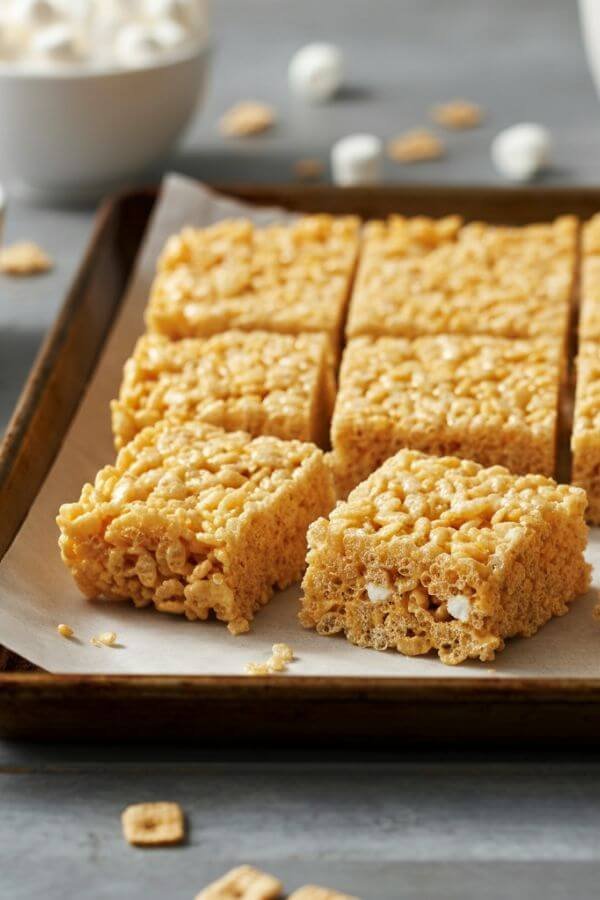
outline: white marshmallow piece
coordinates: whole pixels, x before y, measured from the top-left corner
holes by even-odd
[[[12,16],[15,24],[25,29],[33,29],[57,23],[63,20],[64,18],[60,9],[52,0],[16,0],[12,9]]]
[[[153,28],[153,35],[160,47],[166,50],[174,49],[180,46],[186,42],[190,36],[189,30],[174,20],[168,19],[157,21]]]
[[[529,181],[544,168],[548,165],[551,156],[552,140],[549,131],[541,125],[533,123],[522,123],[510,127],[499,133],[494,139],[491,146],[491,155],[493,163],[500,174],[509,180],[519,182]]]
[[[312,43],[303,47],[296,52],[289,63],[288,78],[291,91],[302,99],[310,103],[322,103],[332,98],[342,84],[344,73],[344,65],[343,54],[337,46],[327,43]]]
[[[150,18],[162,21],[169,20],[176,23],[185,28],[189,28],[192,26],[194,17],[193,12],[193,4],[188,0],[145,0],[144,7],[144,11]]]
[[[84,56],[83,50],[78,32],[68,24],[56,24],[41,29],[33,35],[31,42],[31,52],[35,57],[49,62],[65,64],[80,62]]]
[[[371,602],[383,602],[389,599],[391,595],[391,590],[388,584],[380,584],[372,582],[368,582],[366,585],[367,596]]]
[[[149,63],[161,53],[163,49],[152,27],[142,24],[132,23],[123,27],[118,31],[115,43],[115,52],[118,62],[125,67],[135,67]]]
[[[381,181],[383,164],[383,148],[381,140],[377,136],[366,134],[354,134],[339,140],[331,149],[331,161],[333,180],[336,185],[345,186],[375,184]]]
[[[471,609],[471,602],[470,598],[462,594],[458,594],[448,599],[447,604],[447,608],[450,615],[454,618],[462,622],[466,622],[469,620]]]

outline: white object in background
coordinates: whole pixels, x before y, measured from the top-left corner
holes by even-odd
[[[147,67],[95,71],[87,67],[45,69],[25,73],[13,67],[0,67],[0,171],[4,179],[25,185],[31,193],[50,201],[97,197],[164,158],[189,122],[205,86],[210,53],[206,45],[193,43],[185,53],[166,59],[164,52]]]
[[[190,33],[188,29],[174,20],[170,19],[164,19],[156,22],[152,27],[153,36],[160,47],[166,50],[172,50],[184,44],[190,37]]]
[[[144,4],[144,11],[150,17],[159,20],[169,19],[177,23],[186,28],[192,28],[194,16],[193,3],[188,0],[147,0]]]
[[[382,176],[383,149],[381,140],[377,136],[366,134],[354,134],[346,137],[338,141],[331,150],[331,164],[334,183],[341,186],[346,186],[378,183]]]
[[[82,61],[85,55],[80,36],[75,28],[66,23],[59,23],[42,28],[35,32],[32,37],[30,47],[32,55],[37,59],[66,64]]]
[[[160,43],[152,27],[144,24],[133,23],[124,26],[117,33],[115,44],[115,53],[118,63],[125,67],[137,67],[148,63],[159,54],[163,48]]]
[[[513,181],[523,182],[531,179],[549,163],[552,144],[551,136],[547,129],[540,125],[533,123],[522,123],[510,127],[500,132],[494,139],[491,146],[491,156],[496,169],[506,178]]]
[[[579,8],[584,46],[586,52],[588,62],[596,89],[597,93],[600,94],[600,3],[596,0],[579,0]]]
[[[64,20],[64,16],[58,5],[50,0],[14,0],[12,11],[12,17],[14,21],[18,26],[28,30],[50,25]]]
[[[288,70],[288,77],[291,91],[306,101],[316,103],[324,102],[332,98],[341,85],[344,77],[344,62],[341,50],[336,45],[325,43],[311,43],[298,50],[291,59]]]

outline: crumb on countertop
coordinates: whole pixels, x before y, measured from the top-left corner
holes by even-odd
[[[0,248],[0,273],[12,276],[26,276],[43,273],[53,268],[53,259],[38,245],[29,241],[22,241]]]
[[[416,129],[404,133],[390,140],[387,145],[387,151],[389,158],[398,163],[410,163],[438,159],[445,155],[445,147],[442,141],[432,132],[426,129]]]
[[[219,129],[222,135],[229,137],[237,137],[253,135],[266,131],[274,124],[276,117],[274,107],[261,102],[249,100],[240,102],[231,107],[221,118],[219,122]]]

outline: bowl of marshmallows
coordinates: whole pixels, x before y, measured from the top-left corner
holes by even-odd
[[[0,13],[0,176],[49,199],[63,199],[96,194],[148,169],[167,154],[189,123],[205,85],[208,65],[207,15],[203,0],[1,0]]]

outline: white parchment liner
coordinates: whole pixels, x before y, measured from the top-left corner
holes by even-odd
[[[193,181],[177,176],[167,177],[120,314],[108,340],[91,383],[54,464],[22,528],[0,566],[0,642],[48,671],[60,673],[197,674],[240,675],[247,662],[266,659],[274,642],[285,641],[295,649],[298,658],[290,667],[289,674],[388,677],[447,677],[600,676],[600,625],[592,620],[593,592],[575,602],[568,616],[551,621],[532,639],[514,639],[492,665],[473,662],[456,667],[444,667],[436,657],[406,658],[394,652],[383,653],[355,648],[340,637],[322,638],[297,624],[299,588],[277,593],[269,605],[256,616],[250,633],[233,638],[221,622],[198,623],[158,613],[152,609],[138,610],[126,603],[91,602],[82,598],[61,561],[57,545],[56,511],[62,502],[77,499],[83,482],[92,480],[99,467],[114,460],[108,404],[117,393],[123,365],[143,327],[143,313],[158,254],[168,235],[187,224],[206,225],[227,216],[245,215],[260,223],[288,217],[285,213],[250,207],[215,195]],[[588,556],[596,571],[594,581],[600,585],[600,528],[591,532]],[[99,648],[88,644],[91,636],[107,630],[117,631],[119,647]],[[73,627],[77,638],[69,641],[57,635],[56,625],[64,621]]]

